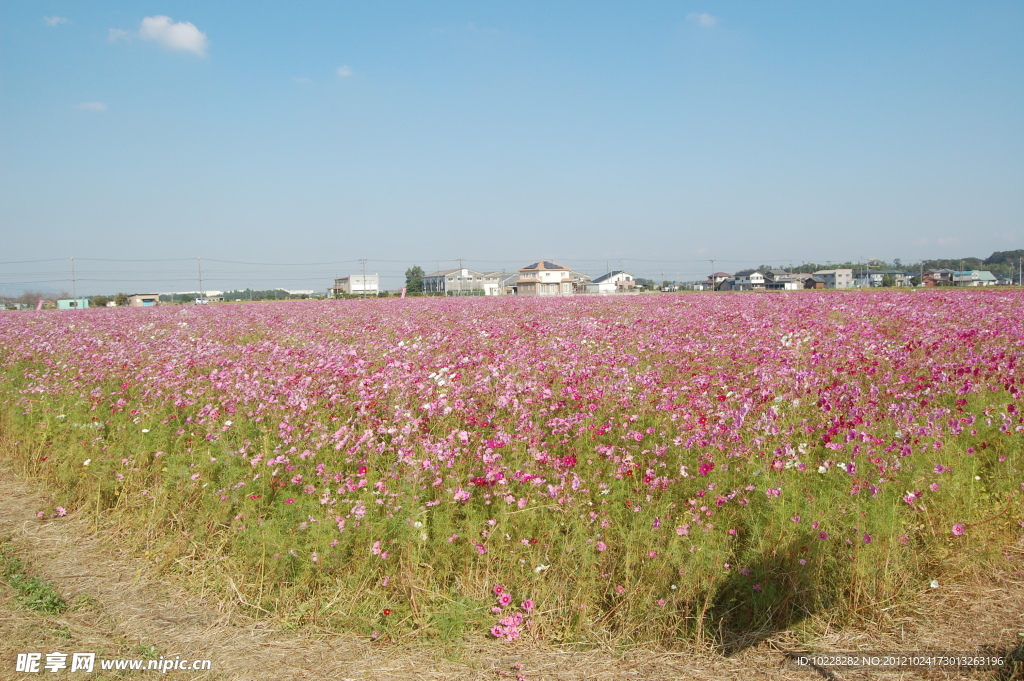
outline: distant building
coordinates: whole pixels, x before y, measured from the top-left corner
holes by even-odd
[[[764,273],[758,270],[748,269],[736,273],[734,277],[733,286],[733,290],[744,290],[748,291],[755,290],[765,290],[767,278]]]
[[[733,274],[722,272],[718,272],[711,275],[706,283],[706,287],[712,290],[731,290],[734,279]]]
[[[519,277],[519,273],[511,273],[503,271],[496,271],[481,275],[484,295],[489,296],[498,296],[511,295],[514,291],[515,283]]]
[[[84,309],[89,307],[89,300],[86,298],[79,298],[75,299],[57,299],[57,309],[67,310],[70,309]]]
[[[993,286],[998,283],[998,279],[989,271],[983,271],[972,270],[968,271],[957,271],[952,274],[952,280],[955,286],[970,286],[974,287],[981,286]]]
[[[427,274],[422,278],[423,292],[429,293],[460,296],[461,295],[485,295],[484,274],[480,272],[466,268],[456,268],[452,269],[440,270]]]
[[[379,293],[379,278],[378,274],[353,274],[348,276],[336,279],[332,291],[335,296],[342,295],[375,296]]]
[[[571,269],[551,262],[542,260],[519,269],[520,276],[516,282],[516,296],[560,296],[573,295],[575,287]]]
[[[894,270],[879,270],[877,271],[869,271],[857,278],[857,285],[860,287],[883,287],[888,276],[891,286],[902,287],[908,287],[912,286],[911,280],[913,275],[904,271]]]
[[[924,271],[922,275],[922,284],[927,287],[944,286],[949,286],[953,285],[953,278],[954,271],[947,269],[934,269]]]
[[[814,275],[819,277],[825,282],[825,288],[832,289],[848,289],[854,287],[854,283],[853,270],[848,268],[815,271]]]
[[[777,274],[766,280],[765,287],[768,290],[801,290],[806,288],[806,282],[809,276],[805,274],[796,274],[784,273],[782,274]]]
[[[128,307],[149,307],[159,305],[159,294],[134,294],[128,297]]]
[[[585,289],[587,293],[609,294],[627,292],[635,288],[636,284],[635,278],[630,273],[623,271],[613,271],[595,278],[585,285]]]

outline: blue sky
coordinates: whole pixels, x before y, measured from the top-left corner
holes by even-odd
[[[652,275],[689,279],[706,275],[713,257],[718,269],[807,261],[978,256],[1024,246],[1024,3],[1020,2],[467,2],[71,2],[26,0],[0,4],[0,210],[5,262],[75,257],[86,293],[125,287],[186,290],[197,258],[274,265],[207,265],[220,288],[288,281],[289,288],[323,288],[364,259],[393,287],[410,264],[432,269],[460,258],[477,269],[512,268],[546,257],[598,273],[609,263]],[[67,262],[0,265],[0,286],[61,280]]]

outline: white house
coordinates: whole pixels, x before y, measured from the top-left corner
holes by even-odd
[[[487,296],[501,296],[510,294],[516,282],[520,275],[517,273],[510,273],[503,271],[497,271],[484,274],[482,278],[484,295]]]
[[[585,285],[587,293],[609,294],[628,291],[636,286],[634,276],[624,271],[614,271],[595,278]]]
[[[551,262],[541,260],[518,270],[520,275],[516,283],[516,293],[520,296],[562,296],[574,294],[574,282],[571,269]]]
[[[766,286],[766,277],[764,273],[758,270],[747,269],[736,273],[734,279],[733,290],[765,290]]]
[[[344,277],[335,279],[335,284],[332,290],[335,296],[342,294],[350,295],[373,296],[377,296],[379,289],[379,274],[354,274]]]

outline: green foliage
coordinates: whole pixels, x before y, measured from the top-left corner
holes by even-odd
[[[407,293],[421,293],[423,290],[423,277],[425,276],[425,272],[420,266],[416,265],[406,270],[405,274],[406,280],[405,286],[407,290]]]
[[[995,252],[983,261],[983,264],[987,266],[994,265],[1006,265],[1011,267],[1019,266],[1021,259],[1024,259],[1024,248],[1010,251]]]
[[[11,553],[8,544],[0,544],[0,576],[16,593],[16,600],[25,607],[43,614],[59,614],[67,610],[67,604],[53,586],[48,582],[37,577],[28,575],[19,559]]]

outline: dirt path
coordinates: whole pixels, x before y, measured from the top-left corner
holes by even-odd
[[[483,640],[446,658],[443,651],[423,647],[374,644],[354,636],[314,632],[298,633],[273,630],[269,620],[254,620],[239,614],[236,606],[208,596],[201,598],[158,579],[118,547],[113,537],[95,535],[81,514],[42,520],[35,516],[37,509],[53,507],[32,485],[2,466],[0,470],[0,537],[31,573],[52,583],[72,607],[60,615],[43,616],[16,603],[12,587],[0,582],[0,679],[61,678],[104,679],[153,678],[153,672],[40,673],[15,673],[15,657],[22,652],[95,652],[99,658],[211,659],[211,671],[169,671],[167,677],[221,681],[332,679],[433,680],[476,679],[515,679],[520,673],[527,681],[601,679],[769,679],[773,681],[828,679],[1024,679],[1024,669],[1014,673],[834,671],[794,668],[780,650],[797,648],[784,633],[731,657],[636,650],[620,656],[611,651],[573,652],[552,647],[518,646]],[[871,631],[841,630],[816,641],[813,650],[927,651],[973,652],[985,644],[1002,651],[1024,651],[1024,547],[1015,547],[1007,554],[1016,566],[1013,572],[977,576],[972,582],[939,588],[922,600],[920,611]]]

